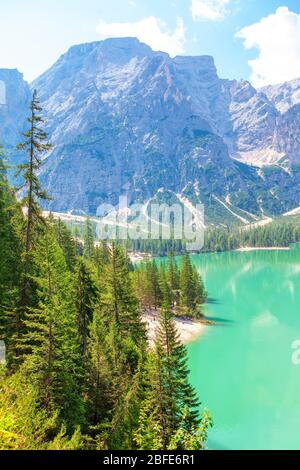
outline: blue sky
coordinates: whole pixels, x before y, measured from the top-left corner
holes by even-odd
[[[1,40],[0,67],[18,68],[24,74],[26,79],[30,81],[49,67],[73,44],[98,40],[110,36],[135,35],[155,49],[164,50],[172,55],[181,54],[197,55],[206,54],[213,55],[221,78],[241,78],[250,79],[256,87],[300,77],[300,0],[119,0],[9,0],[0,0],[1,11],[0,20],[0,36]]]

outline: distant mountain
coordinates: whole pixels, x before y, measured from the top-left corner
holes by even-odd
[[[273,105],[275,105],[279,112],[283,114],[296,105],[300,104],[300,79],[296,79],[279,85],[266,86],[260,90],[266,95]]]
[[[25,157],[19,152],[17,152],[15,148],[16,144],[20,142],[20,133],[26,129],[26,120],[28,116],[28,108],[31,97],[31,91],[29,86],[23,79],[23,75],[16,70],[0,69],[1,98],[0,101],[0,140],[4,145],[13,163],[16,164],[20,162]]]
[[[280,113],[280,116],[277,121],[277,125],[274,134],[274,144],[280,153],[282,153],[284,157],[286,157],[290,165],[300,163],[300,100],[300,78],[277,86],[264,87],[263,91],[272,103]]]
[[[281,214],[300,205],[300,168],[299,125],[300,111],[297,104],[297,87],[290,84],[283,85],[289,92],[278,87],[256,90],[248,82],[219,79],[212,56],[170,58],[167,54],[154,51],[134,38],[107,40],[73,47],[31,85],[38,90],[44,110],[49,134],[55,147],[47,158],[41,178],[54,198],[48,208],[60,211],[83,211],[94,215],[102,202],[117,204],[120,195],[127,195],[130,201],[147,201],[158,194],[189,199],[192,203],[201,202],[205,204],[208,221],[216,223],[231,222],[246,223],[268,215]],[[13,125],[18,127],[20,121],[16,120]],[[2,117],[0,113],[0,130],[2,125]]]

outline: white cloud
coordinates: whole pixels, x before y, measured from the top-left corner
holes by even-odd
[[[192,4],[191,8],[193,17],[194,19],[198,19],[214,21],[218,21],[224,19],[227,11],[226,7],[230,2],[232,0],[192,0]]]
[[[97,27],[97,31],[101,38],[101,39],[121,37],[136,37],[142,42],[150,46],[153,50],[166,52],[173,56],[184,53],[185,31],[184,23],[182,18],[177,18],[177,26],[173,32],[169,30],[165,22],[159,18],[152,16],[143,19],[137,22],[127,23],[108,23],[101,21]]]
[[[257,48],[259,52],[257,59],[249,61],[249,64],[252,69],[252,75],[251,80],[254,86],[258,87],[270,84],[276,84],[297,78],[300,78],[300,15],[293,12],[289,11],[288,7],[279,7],[275,13],[263,18],[257,23],[246,27],[237,33],[237,37],[243,39],[245,48],[248,49]]]

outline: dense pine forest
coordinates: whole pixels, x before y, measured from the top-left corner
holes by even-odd
[[[293,217],[281,217],[267,224],[259,226],[251,226],[243,227],[237,226],[225,227],[208,227],[205,232],[204,245],[201,251],[203,253],[230,251],[245,247],[288,247],[292,244],[296,243],[300,243],[300,224],[298,215]],[[186,244],[184,240],[176,240],[172,239],[166,240],[157,240],[143,239],[122,241],[120,240],[116,242],[122,245],[127,252],[134,252],[147,254],[152,257],[166,257],[170,253],[177,255],[181,255],[186,253]],[[77,224],[72,222],[67,225],[74,238],[80,240],[83,238],[87,228],[82,224]],[[89,222],[90,230],[94,237],[97,238],[97,232],[95,223]]]
[[[135,268],[133,275],[135,290],[137,296],[143,309],[162,308],[165,302],[170,306],[175,315],[194,318],[202,318],[202,312],[201,307],[207,300],[207,294],[202,279],[197,270],[192,264],[190,258],[187,254],[183,254],[181,265],[178,266],[172,253],[169,253],[167,264],[162,263],[158,266],[156,261],[145,261]]]
[[[186,347],[179,342],[174,315],[201,316],[201,306],[206,300],[206,292],[201,278],[186,255],[179,267],[171,253],[166,265],[149,260],[135,267],[130,262],[123,247],[116,244],[95,244],[91,225],[87,220],[83,244],[76,242],[69,230],[61,221],[43,217],[40,203],[49,197],[41,186],[38,175],[44,158],[51,146],[43,129],[42,111],[34,92],[27,129],[18,148],[28,154],[27,162],[18,166],[17,173],[24,183],[22,188],[12,188],[8,183],[5,150],[1,147],[0,176],[0,338],[6,344],[6,361],[0,367],[0,450],[52,449],[88,450],[125,449],[205,449],[208,432],[212,422],[209,412],[201,411],[199,400],[189,381]],[[143,317],[144,308],[157,309],[160,319],[153,348],[149,348]],[[17,191],[24,199],[16,198]]]
[[[254,228],[244,228],[226,229],[228,228],[211,229],[207,230],[204,250],[208,252],[214,252],[229,251],[244,247],[289,247],[291,244],[300,242],[300,226],[299,221],[280,220],[276,221],[264,226],[258,226]]]
[[[263,226],[249,227],[246,228],[237,226],[229,227],[208,227],[205,233],[204,247],[201,251],[202,253],[230,251],[245,247],[288,247],[294,243],[300,243],[300,226],[299,219],[292,220],[281,218]],[[167,256],[170,251],[178,255],[186,252],[186,245],[184,240],[136,240],[134,241],[129,241],[125,243],[127,250],[136,252],[147,253],[153,256],[158,256],[162,257]]]

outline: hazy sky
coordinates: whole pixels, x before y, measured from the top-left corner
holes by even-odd
[[[2,45],[0,51],[0,68],[18,68],[29,82],[54,63],[71,45],[98,40],[108,37],[135,36],[155,49],[166,51],[171,55],[184,54],[195,55],[208,54],[214,56],[219,73],[222,78],[241,78],[250,79],[257,86],[289,80],[300,76],[300,0],[111,0],[0,0],[0,36]]]

